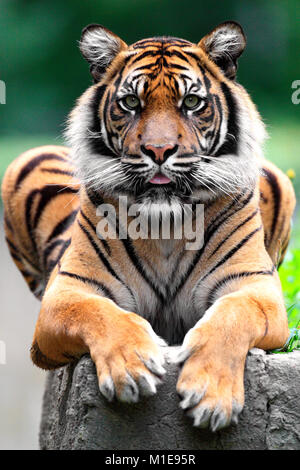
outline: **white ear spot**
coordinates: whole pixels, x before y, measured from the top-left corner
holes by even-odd
[[[81,51],[83,56],[92,66],[92,70],[97,69],[103,71],[121,51],[127,48],[126,44],[116,35],[101,25],[92,24],[88,26],[83,30],[79,45]]]
[[[232,24],[226,24],[216,29],[215,33],[208,36],[205,42],[206,48],[209,54],[213,59],[217,59],[222,56],[228,54],[234,59],[238,57],[244,49],[245,45],[245,38],[239,29],[230,25]]]
[[[224,72],[228,77],[233,78],[236,68],[236,62],[238,58],[242,53],[246,44],[246,39],[242,28],[238,23],[232,22],[226,22],[221,24],[208,34],[200,41],[199,46],[207,53],[211,60],[215,62]]]

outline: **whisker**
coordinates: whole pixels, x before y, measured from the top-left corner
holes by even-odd
[[[73,202],[75,198],[78,198],[78,194],[76,195],[74,195],[72,199],[63,207],[66,208]]]

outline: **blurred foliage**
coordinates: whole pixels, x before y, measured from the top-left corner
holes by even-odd
[[[287,308],[290,327],[297,327],[300,319],[300,292],[299,288],[300,268],[300,247],[298,242],[298,247],[290,249],[287,254],[284,261],[283,265],[279,269],[279,274],[285,298],[285,303]]]
[[[289,352],[295,349],[300,349],[300,292],[299,288],[300,270],[300,249],[299,238],[300,226],[298,226],[295,235],[294,242],[292,242],[292,246],[289,250],[282,265],[279,269],[279,274],[284,295],[287,312],[290,331],[290,337],[282,352]],[[278,350],[279,353],[282,350]]]

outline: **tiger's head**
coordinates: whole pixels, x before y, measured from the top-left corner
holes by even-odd
[[[90,70],[95,83],[82,95],[70,116],[66,135],[83,185],[113,196],[126,195],[133,201],[146,205],[154,202],[172,206],[197,200],[206,201],[224,194],[233,195],[242,190],[254,186],[258,176],[261,147],[265,134],[263,123],[251,99],[242,86],[235,81],[238,59],[245,47],[246,41],[242,28],[236,22],[224,22],[204,37],[198,44],[172,37],[158,37],[141,40],[129,46],[113,33],[99,25],[90,25],[83,30],[80,45],[81,52],[90,65]]]

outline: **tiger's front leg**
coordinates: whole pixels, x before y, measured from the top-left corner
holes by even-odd
[[[232,423],[236,424],[244,403],[244,373],[245,361],[248,351],[255,346],[264,349],[271,349],[283,346],[289,335],[286,313],[279,284],[272,279],[264,280],[243,286],[237,291],[219,298],[207,311],[203,317],[187,334],[181,347],[173,359],[178,363],[184,363],[177,385],[177,390],[182,399],[180,406],[194,419],[194,425],[202,428],[210,427],[213,432]]]
[[[156,393],[156,389],[164,372],[164,357],[161,346],[165,345],[164,341],[155,334],[149,323],[137,314],[125,311],[113,301],[93,293],[93,289],[87,286],[83,289],[78,279],[64,278],[60,275],[59,282],[54,281],[44,296],[41,309],[36,327],[31,353],[32,360],[38,366],[45,369],[53,369],[62,366],[86,353],[90,354],[96,366],[100,391],[110,402],[115,398],[125,402],[137,402],[141,396],[148,396]]]

